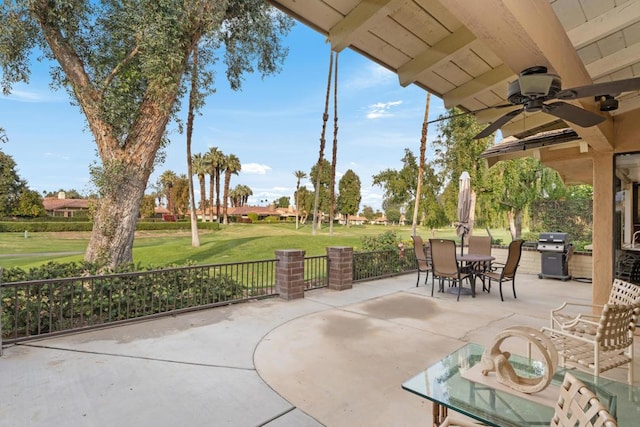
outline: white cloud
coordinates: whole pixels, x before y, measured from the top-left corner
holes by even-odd
[[[11,99],[24,102],[41,102],[45,99],[43,96],[37,93],[17,90],[13,90],[9,96]]]
[[[394,114],[391,112],[392,108],[401,105],[403,101],[393,101],[385,103],[379,102],[368,106],[369,112],[365,115],[369,119],[375,119],[383,117],[392,117]]]
[[[364,90],[372,88],[376,88],[378,89],[382,86],[393,84],[393,85],[397,85],[397,78],[396,74],[377,64],[373,63],[367,63],[366,66],[358,68],[358,72],[350,75],[342,85],[346,90]]]
[[[10,94],[4,98],[20,102],[34,103],[53,102],[59,102],[65,99],[51,92],[39,92],[27,90],[22,90],[13,88]]]
[[[71,158],[68,156],[50,152],[46,152],[42,154],[44,155],[44,157],[57,159],[62,160],[68,160]]]
[[[242,172],[244,173],[251,174],[264,175],[273,169],[269,166],[256,163],[249,163],[247,164],[243,164],[242,167]]]

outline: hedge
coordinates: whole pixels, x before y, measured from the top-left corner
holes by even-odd
[[[0,221],[0,232],[46,232],[91,231],[93,226],[93,222],[30,222]],[[190,223],[164,222],[138,222],[135,230],[190,230]],[[219,230],[219,223],[203,222],[198,224],[199,230]]]

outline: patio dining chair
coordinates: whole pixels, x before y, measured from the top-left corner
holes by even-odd
[[[493,262],[492,267],[496,270],[480,272],[479,277],[486,279],[488,279],[488,285],[486,290],[490,293],[491,287],[491,282],[494,280],[499,283],[500,295],[502,301],[504,301],[502,289],[502,283],[511,282],[513,291],[514,298],[517,298],[515,288],[515,279],[521,256],[524,239],[513,240],[509,245],[507,259],[504,264]]]
[[[431,268],[430,249],[429,245],[425,246],[423,240],[418,234],[412,237],[414,245],[414,252],[417,264],[418,275],[416,283],[416,287],[419,285],[421,272],[425,273],[425,286],[428,280],[429,272],[433,269]]]
[[[587,304],[566,301],[560,306],[551,311],[551,329],[565,330],[588,335],[595,335],[597,331],[592,322],[597,322],[598,316],[593,313],[602,310],[603,305]],[[640,303],[640,285],[632,283],[619,279],[614,279],[607,303],[629,305]],[[580,322],[581,319],[589,320],[591,322]]]
[[[617,422],[616,420],[593,392],[581,381],[569,372],[566,372],[560,387],[559,395],[554,408],[554,414],[550,422],[550,427],[573,427],[577,425],[587,427],[617,427]],[[468,418],[462,418],[458,416],[447,416],[444,421],[439,427],[477,427],[481,425],[472,421]]]
[[[467,279],[472,287],[470,279],[470,274],[462,270],[459,265],[456,258],[456,246],[454,240],[440,239],[430,239],[431,256],[432,264],[432,297],[434,292],[434,285],[436,276],[439,280],[439,291],[444,292],[444,279],[458,286],[458,295],[457,300],[459,301],[462,285],[462,280]]]
[[[492,248],[491,237],[489,236],[477,236],[469,236],[468,241],[468,248],[467,253],[470,254],[487,255],[491,255]],[[479,270],[485,272],[491,270],[491,261],[485,261],[474,267]],[[483,283],[483,291],[486,291],[485,279],[483,276],[479,276]]]
[[[627,365],[628,369],[627,379],[629,384],[633,384],[633,335],[640,312],[640,303],[633,304],[605,304],[597,322],[581,318],[577,321],[586,324],[591,323],[591,327],[596,329],[595,335],[590,335],[568,329],[561,330],[543,327],[542,331],[550,338],[557,350],[560,360],[560,365],[586,371],[597,377],[604,372],[617,367]]]

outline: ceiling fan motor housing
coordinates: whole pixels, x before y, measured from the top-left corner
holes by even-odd
[[[543,99],[552,99],[561,89],[561,80],[558,76],[551,74],[531,74],[521,76],[519,79],[509,83],[507,93],[507,99],[512,103],[517,105],[526,103],[532,99],[542,98]]]

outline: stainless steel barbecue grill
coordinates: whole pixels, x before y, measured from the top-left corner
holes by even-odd
[[[540,253],[541,257],[541,272],[538,278],[553,278],[560,279],[564,281],[571,279],[571,277],[568,273],[568,261],[572,251],[572,246],[569,241],[568,234],[558,232],[556,233],[540,233],[538,241],[537,249]]]

